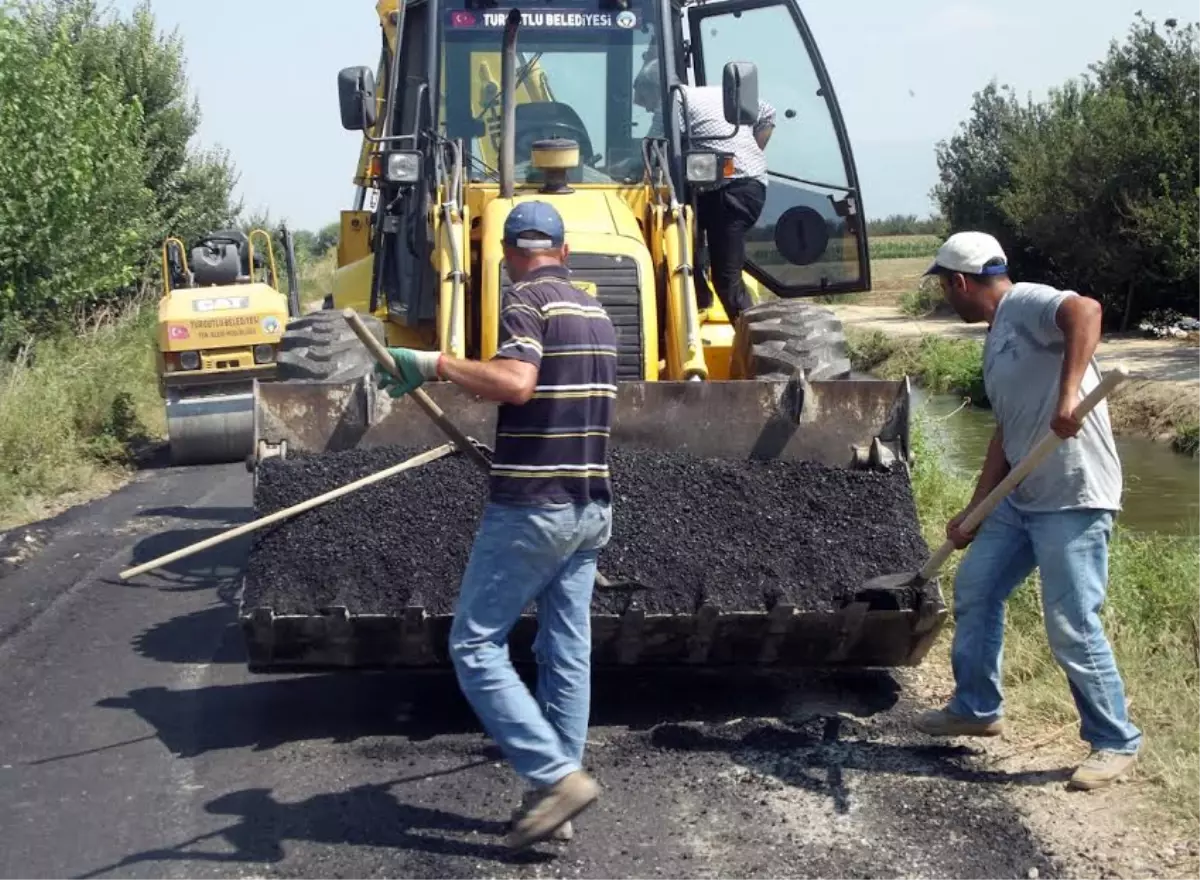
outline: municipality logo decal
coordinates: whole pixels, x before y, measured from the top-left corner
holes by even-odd
[[[262,321],[262,328],[265,334],[275,334],[279,329],[280,324],[277,318],[273,316],[267,316]]]
[[[627,29],[633,28],[637,22],[636,13],[627,10],[619,13],[616,19],[616,23],[620,28]]]

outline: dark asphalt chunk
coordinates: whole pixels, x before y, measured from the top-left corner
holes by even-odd
[[[597,593],[593,608],[600,613],[620,613],[634,600],[651,613],[691,614],[704,602],[732,611],[767,611],[782,598],[802,610],[832,610],[840,607],[860,584],[876,575],[918,567],[929,551],[921,537],[910,486],[904,473],[857,472],[806,462],[720,460],[620,447],[611,456],[615,499],[613,539],[599,561],[609,578],[638,580],[650,589],[633,593]],[[246,605],[272,607],[276,613],[307,613],[342,605],[355,613],[397,614],[413,603],[434,614],[451,613],[486,494],[486,479],[463,456],[452,456],[366,488],[259,533],[247,571]],[[421,451],[390,447],[263,462],[255,496],[258,515],[265,515],[383,469]]]

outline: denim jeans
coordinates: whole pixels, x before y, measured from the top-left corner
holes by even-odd
[[[551,785],[581,767],[589,722],[591,649],[590,608],[599,553],[611,537],[611,508],[607,504],[536,506],[491,503],[485,508],[463,579],[450,638],[450,650],[459,685],[487,733],[497,743],[517,774],[535,787]],[[534,647],[538,668],[536,695],[531,694],[512,666],[507,645],[508,634],[526,607],[537,600],[538,632]]]
[[[1048,513],[1022,513],[1006,499],[983,523],[961,562],[954,585],[955,621],[952,655],[956,692],[947,709],[957,715],[988,723],[1002,716],[1001,670],[1005,601],[1037,566],[1041,576],[1043,607],[1049,646],[1065,673],[1081,720],[1080,736],[1094,748],[1126,753],[1137,752],[1142,733],[1129,721],[1123,684],[1098,614],[1106,593],[1108,574],[1108,545],[1112,527],[1112,513],[1098,510],[1070,510]]]

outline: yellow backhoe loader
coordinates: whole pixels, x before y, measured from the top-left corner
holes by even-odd
[[[831,82],[796,0],[541,0],[512,7],[485,0],[378,0],[383,52],[377,69],[349,68],[338,75],[342,127],[364,133],[354,208],[342,214],[337,270],[326,309],[294,321],[283,338],[277,381],[255,385],[255,439],[258,458],[393,443],[411,447],[445,442],[411,399],[394,401],[373,387],[370,356],[342,317],[343,308],[355,309],[380,341],[486,360],[498,349],[500,302],[509,283],[500,242],[505,217],[523,199],[548,199],[565,219],[573,280],[605,305],[619,336],[618,405],[612,443],[685,450],[703,455],[811,460],[846,469],[905,464],[909,459],[909,384],[852,378],[842,325],[811,298],[870,289],[866,227],[852,152]],[[862,596],[829,614],[770,613],[637,616],[592,621],[597,657],[619,657],[618,662],[784,662],[899,665],[921,662],[946,614],[937,591],[912,604]],[[697,295],[694,211],[697,194],[721,183],[730,166],[723,152],[694,148],[684,114],[664,113],[663,136],[648,137],[652,116],[633,102],[633,82],[648,64],[660,83],[660,107],[679,107],[683,85],[720,85],[730,126],[753,124],[761,96],[776,108],[766,206],[749,239],[745,281],[758,302],[732,325],[717,301],[703,309]],[[437,655],[428,642],[445,622],[427,620],[422,611],[391,617],[360,608],[308,616],[242,605],[241,620],[253,670],[422,664]],[[490,442],[496,408],[446,383],[432,383],[427,392],[470,436]],[[493,70],[501,68],[499,150],[495,149]]]
[[[171,461],[175,465],[243,461],[253,452],[253,382],[276,377],[275,358],[289,319],[300,311],[290,232],[283,230],[291,289],[286,297],[280,287],[271,236],[263,229],[218,231],[203,237],[188,250],[179,238],[167,238],[162,247],[163,294],[158,303],[157,360],[160,393],[164,399]]]

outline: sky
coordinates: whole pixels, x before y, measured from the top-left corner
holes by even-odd
[[[1197,19],[1193,0],[888,0],[800,2],[821,52],[843,113],[859,173],[864,211],[872,218],[898,213],[925,216],[933,209],[929,193],[937,179],[935,144],[952,135],[969,114],[973,94],[994,79],[1036,99],[1104,56],[1111,40],[1124,38],[1138,10],[1157,23],[1174,16],[1183,24]],[[187,51],[189,83],[203,110],[197,146],[228,148],[241,175],[238,191],[248,212],[263,211],[298,228],[315,229],[336,220],[339,211],[350,207],[360,135],[340,128],[335,75],[343,66],[375,66],[381,37],[373,0],[290,0],[285,4],[255,0],[152,0],[159,28],[179,31]],[[136,0],[115,0],[112,7],[124,12],[136,5]],[[265,89],[272,97],[266,106],[250,96]]]

